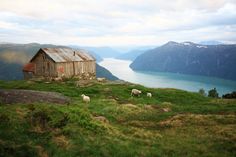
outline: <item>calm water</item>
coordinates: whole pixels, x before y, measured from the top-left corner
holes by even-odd
[[[176,88],[191,91],[197,91],[201,88],[204,88],[206,91],[215,87],[219,93],[220,94],[228,93],[234,91],[236,91],[236,81],[233,81],[215,78],[210,77],[196,76],[190,75],[176,74],[170,73],[152,72],[148,72],[134,71],[128,67],[131,63],[131,61],[120,60],[111,58],[110,58],[106,58],[101,62],[99,63],[100,65],[105,67],[106,68],[116,76],[121,79],[127,81],[134,83],[137,83],[143,85],[147,87],[168,88]]]

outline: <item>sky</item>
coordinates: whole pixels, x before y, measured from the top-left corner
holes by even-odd
[[[0,42],[29,43],[35,42],[42,43],[69,45],[94,46],[130,46],[159,45],[171,41],[183,42],[188,41],[196,42],[214,40],[226,43],[236,43],[236,0],[0,0]]]

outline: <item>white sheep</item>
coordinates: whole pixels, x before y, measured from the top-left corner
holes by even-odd
[[[139,95],[143,92],[141,91],[136,89],[132,89],[131,94],[131,96],[136,96],[134,95],[141,96]]]
[[[151,98],[152,97],[152,93],[147,93],[147,97]]]
[[[97,81],[99,82],[103,82],[107,79],[103,78],[97,78]]]
[[[90,102],[90,97],[83,94],[81,96],[83,100],[83,102],[88,103]]]

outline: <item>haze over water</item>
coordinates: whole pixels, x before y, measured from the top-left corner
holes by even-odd
[[[197,91],[201,88],[205,89],[207,91],[215,87],[219,93],[220,95],[234,91],[236,91],[236,81],[226,80],[217,78],[201,76],[191,75],[187,75],[171,73],[156,72],[152,72],[134,71],[129,67],[132,61],[114,59],[112,58],[106,58],[101,62],[99,63],[100,65],[105,67],[106,68],[113,74],[122,80],[128,81],[133,83],[137,83],[143,85],[147,87],[160,88],[174,88],[181,89],[189,91]]]

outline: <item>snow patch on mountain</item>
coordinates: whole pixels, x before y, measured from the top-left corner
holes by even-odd
[[[198,45],[195,47],[202,48],[209,48],[207,46],[199,45]]]

